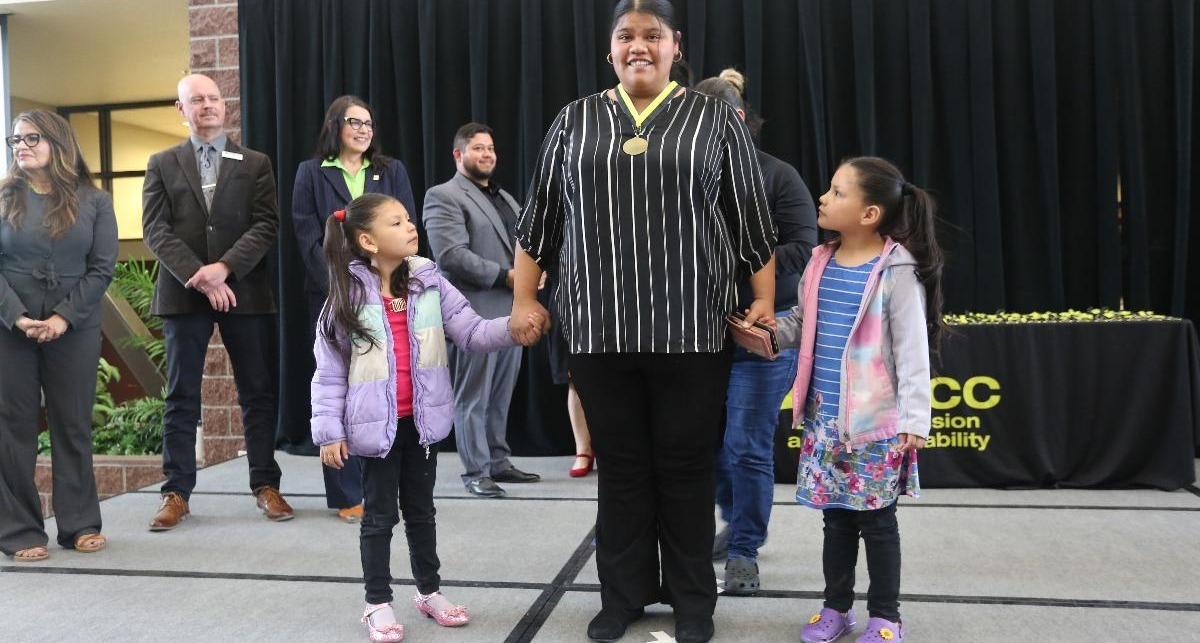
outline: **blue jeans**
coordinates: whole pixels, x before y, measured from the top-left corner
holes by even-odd
[[[737,346],[727,394],[727,421],[723,447],[718,458],[716,495],[723,519],[730,525],[729,557],[756,560],[759,547],[765,542],[773,499],[774,475],[774,441],[782,401],[794,383],[798,357],[797,349],[783,350],[775,361],[767,361]]]

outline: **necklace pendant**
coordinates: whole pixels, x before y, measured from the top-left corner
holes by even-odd
[[[649,145],[648,141],[636,134],[634,137],[624,142],[621,149],[628,155],[635,156],[645,153],[648,149]]]
[[[390,307],[393,312],[402,312],[406,311],[407,305],[406,298],[395,298],[390,301]]]

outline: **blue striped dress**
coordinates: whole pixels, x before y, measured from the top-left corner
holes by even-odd
[[[841,365],[848,339],[858,313],[870,273],[879,261],[878,257],[854,268],[843,266],[831,258],[822,275],[818,288],[817,323],[816,342],[798,475],[797,502],[819,509],[834,508],[856,510],[873,510],[888,506],[901,494],[918,495],[918,483],[915,457],[902,457],[894,451],[900,437],[873,442],[848,453],[838,437],[837,427],[840,396]]]

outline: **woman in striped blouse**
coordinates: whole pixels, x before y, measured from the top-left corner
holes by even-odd
[[[609,57],[620,82],[618,87],[572,102],[558,114],[543,142],[527,202],[519,219],[513,315],[518,320],[541,308],[535,297],[542,267],[559,260],[561,275],[555,296],[558,318],[570,349],[569,366],[584,405],[600,467],[597,548],[602,608],[587,629],[592,640],[617,640],[646,605],[662,601],[675,607],[677,641],[709,641],[717,587],[710,558],[714,528],[714,465],[730,368],[724,317],[734,309],[737,280],[750,277],[754,294],[747,318],[773,323],[775,235],[754,144],[735,110],[721,100],[678,87],[668,79],[673,60],[681,57],[671,4],[663,0],[623,0],[615,7]]]

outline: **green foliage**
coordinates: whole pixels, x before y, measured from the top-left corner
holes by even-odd
[[[98,455],[144,455],[161,453],[164,400],[160,397],[149,396],[128,401],[114,408],[104,424],[93,427],[93,452]]]
[[[120,373],[117,367],[100,358],[97,370],[96,392],[92,415],[92,423],[94,427],[103,425],[114,410],[116,406],[114,399],[108,388],[109,382],[116,382],[120,380]]]
[[[162,453],[162,425],[165,390],[157,397],[149,396],[116,404],[108,387],[109,383],[120,381],[120,374],[117,368],[101,358],[97,370],[97,387],[92,416],[93,453],[97,455],[145,455]],[[51,455],[49,431],[38,434],[38,454]]]
[[[93,452],[98,455],[144,455],[162,453],[161,433],[165,390],[157,397],[149,396],[116,404],[108,385],[120,381],[120,371],[101,357],[97,370],[96,393],[92,412]],[[151,314],[158,263],[142,260],[127,260],[116,264],[110,289],[114,295],[126,300],[153,336],[130,337],[123,340],[126,346],[143,349],[160,371],[165,371],[165,344],[161,337],[162,319]],[[38,437],[38,454],[51,455],[50,432],[41,432]]]
[[[124,342],[126,346],[144,350],[160,371],[165,370],[165,344],[160,336],[163,320],[151,313],[158,264],[143,260],[127,260],[116,264],[110,288],[116,295],[126,300],[149,330],[154,334],[150,337],[136,336],[127,338]]]

